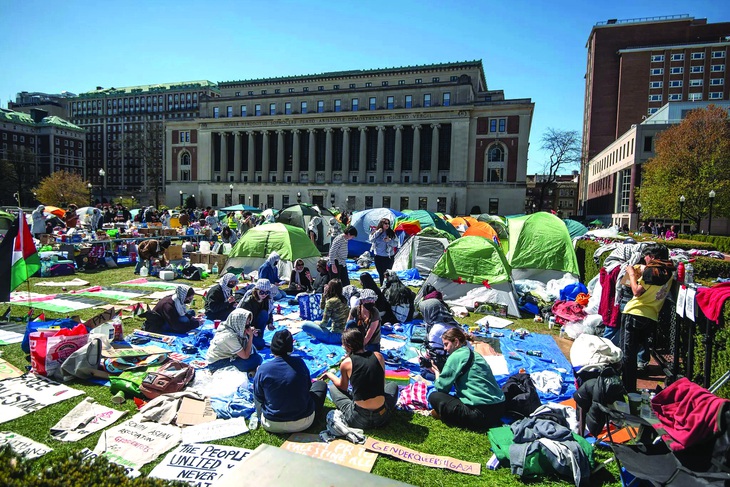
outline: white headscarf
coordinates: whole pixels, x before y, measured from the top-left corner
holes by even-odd
[[[231,280],[239,281],[235,275],[231,273],[226,273],[220,278],[219,283],[222,289],[225,299],[227,300],[231,294],[232,289],[227,286]]]
[[[280,260],[280,256],[276,251],[272,251],[268,257],[266,262],[270,263],[275,268]]]
[[[179,285],[176,289],[174,294],[172,295],[172,299],[176,309],[180,316],[184,316],[187,312],[187,307],[185,303],[187,296],[191,287],[186,285]]]
[[[235,335],[240,341],[245,335],[245,329],[247,324],[249,324],[253,317],[250,311],[242,308],[237,308],[230,313],[226,320],[221,323],[215,333],[215,337],[226,335],[224,334]]]

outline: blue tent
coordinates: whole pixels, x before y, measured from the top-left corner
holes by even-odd
[[[387,217],[391,223],[391,227],[395,229],[395,221],[399,218],[406,215],[391,208],[375,208],[358,211],[352,214],[350,225],[358,230],[358,236],[348,241],[348,254],[351,256],[358,256],[370,249],[371,245],[368,240],[371,230],[376,227],[380,220]]]

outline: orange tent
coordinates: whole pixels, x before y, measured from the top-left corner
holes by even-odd
[[[479,236],[487,238],[495,242],[499,242],[498,236],[496,232],[488,223],[484,222],[477,221],[470,226],[462,236]]]
[[[466,218],[462,217],[455,217],[448,221],[454,226],[457,230],[459,226],[463,226],[463,228],[468,228],[471,224]]]
[[[66,211],[60,208],[53,206],[47,205],[49,206],[45,206],[44,212],[50,214],[52,214],[61,218],[65,216]]]

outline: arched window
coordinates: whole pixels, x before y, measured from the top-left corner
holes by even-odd
[[[184,166],[189,166],[191,162],[190,155],[188,152],[184,152],[181,156],[181,165]]]
[[[487,148],[487,158],[486,182],[504,182],[505,178],[505,151],[503,146],[498,143],[494,143]]]

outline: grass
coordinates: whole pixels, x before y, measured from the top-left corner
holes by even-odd
[[[442,423],[429,417],[398,411],[386,428],[366,431],[371,437],[391,442],[425,453],[449,456],[463,460],[482,464],[482,475],[474,476],[402,462],[380,455],[373,469],[374,474],[421,486],[469,486],[498,485],[506,487],[524,485],[518,477],[511,474],[508,467],[492,471],[483,466],[492,454],[486,434],[446,426]],[[81,396],[48,407],[12,421],[1,424],[0,429],[15,432],[52,447],[53,451],[32,462],[32,472],[37,473],[49,467],[63,463],[70,455],[84,448],[94,449],[101,432],[96,433],[78,442],[72,443],[59,442],[50,437],[50,428],[86,396]],[[218,444],[254,449],[262,443],[278,446],[289,436],[270,434],[260,429],[243,435],[214,441]],[[75,276],[89,281],[91,285],[108,286],[134,278],[133,267],[80,273]],[[136,412],[133,401],[129,400],[122,405],[113,405],[109,388],[75,381],[68,384],[96,399],[98,403],[130,412],[128,418]],[[597,486],[620,486],[615,462],[593,475],[590,484]],[[21,351],[19,343],[0,348],[3,358],[23,370],[29,365],[28,357]],[[28,288],[24,284],[20,290],[49,294],[63,292],[61,287],[36,287],[35,283],[42,281],[65,281],[67,277],[54,278],[31,278]],[[513,326],[543,333],[550,332],[544,324],[523,318]],[[529,484],[537,486],[573,485],[572,481],[563,480],[557,477],[546,477]],[[142,326],[142,319],[131,318],[123,320],[125,335]],[[27,315],[28,307],[11,305],[11,317],[21,317]],[[83,321],[101,312],[94,309],[85,309],[76,313]],[[203,281],[191,283],[196,287],[210,287],[216,280],[214,275]],[[609,451],[596,449],[596,462],[601,462],[611,456]],[[321,422],[312,426],[307,432],[317,434],[325,427]],[[45,312],[47,319],[62,318],[67,315]],[[459,321],[472,325],[479,315],[465,318]],[[195,296],[194,309],[202,308],[202,297]],[[143,474],[148,474],[157,463],[153,462],[142,469]],[[325,407],[330,410],[334,405],[328,400]]]

